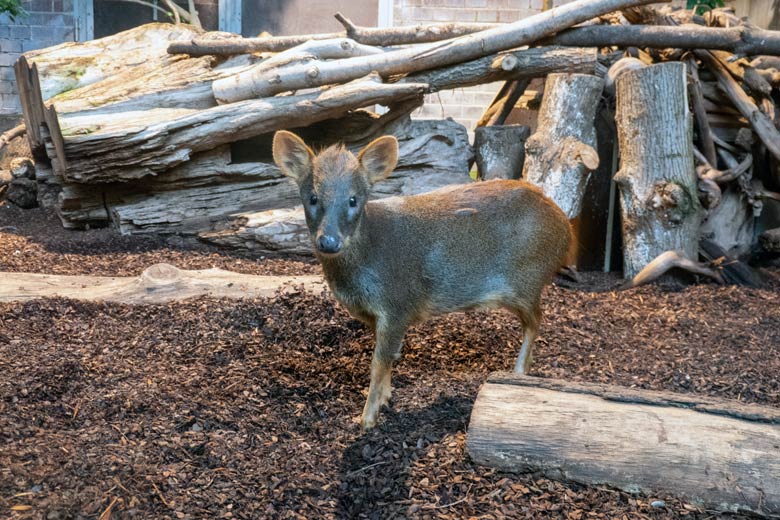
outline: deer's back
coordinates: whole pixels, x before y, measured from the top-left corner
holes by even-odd
[[[562,211],[536,188],[524,182],[495,180],[462,186],[449,187],[410,197],[398,197],[372,202],[366,208],[366,236],[361,238],[360,251],[350,255],[352,267],[342,266],[340,277],[343,289],[334,288],[338,299],[352,298],[371,306],[390,306],[418,317],[474,307],[501,305],[506,299],[521,298],[524,293],[536,295],[563,263],[571,240],[569,223]]]

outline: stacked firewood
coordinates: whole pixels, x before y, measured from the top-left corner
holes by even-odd
[[[764,159],[779,156],[774,102],[780,75],[764,55],[780,55],[780,34],[751,27],[720,9],[698,18],[688,12],[636,8],[651,0],[580,0],[507,25],[453,24],[378,29],[358,27],[339,14],[344,33],[244,39],[227,33],[205,33],[183,25],[153,24],[91,42],[66,44],[25,54],[15,66],[30,144],[35,156],[39,201],[55,207],[66,228],[113,225],[125,233],[183,233],[228,246],[267,251],[306,252],[308,244],[295,189],[270,161],[270,138],[277,129],[293,129],[318,147],[341,141],[354,150],[383,133],[395,134],[401,145],[399,169],[375,196],[419,193],[445,184],[469,182],[472,153],[465,128],[452,121],[416,121],[409,117],[428,93],[498,81],[506,82],[479,125],[502,126],[533,78],[548,77],[537,133],[526,137],[524,176],[544,188],[573,219],[579,215],[588,174],[600,164],[593,127],[596,109],[611,110],[617,103],[618,130],[621,124],[621,82],[653,62],[674,62],[683,81],[671,91],[686,108],[689,84],[695,116],[699,182],[693,182],[709,212],[703,226],[696,192],[694,232],[717,234],[722,227],[707,232],[707,222],[716,222],[717,207],[731,207],[730,197],[747,197],[753,215],[774,186],[758,187],[757,167],[776,176],[776,166]],[[616,102],[602,102],[605,75],[608,92],[617,92]],[[482,178],[520,174],[482,171]],[[388,108],[380,114],[369,109],[377,104]],[[622,161],[621,172],[630,171],[630,160]]]

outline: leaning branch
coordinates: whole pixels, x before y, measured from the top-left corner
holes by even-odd
[[[440,42],[425,44],[372,56],[368,56],[293,67],[283,72],[269,74],[264,72],[256,77],[246,77],[247,81],[252,83],[249,97],[266,97],[289,91],[347,82],[375,72],[384,77],[400,74],[406,74],[477,59],[487,55],[523,46],[597,16],[634,5],[649,3],[653,0],[575,0],[575,1],[529,17],[514,23]],[[229,103],[242,99],[227,99]]]
[[[603,47],[608,46],[724,50],[743,55],[771,55],[780,56],[780,31],[763,30],[752,26],[741,26],[729,28],[720,28],[704,27],[692,24],[678,26],[600,25],[572,28],[557,35],[544,43],[568,46],[586,46]]]

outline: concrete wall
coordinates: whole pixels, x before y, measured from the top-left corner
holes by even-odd
[[[20,114],[21,110],[18,99],[13,71],[13,65],[22,52],[47,47],[66,41],[74,41],[75,35],[74,0],[25,0],[21,3],[29,15],[17,18],[16,22],[11,22],[7,14],[0,15],[0,115]]]

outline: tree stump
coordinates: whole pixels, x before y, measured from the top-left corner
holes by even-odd
[[[582,74],[550,74],[546,81],[544,95],[538,118],[538,130],[526,141],[526,156],[523,174],[525,180],[540,187],[571,219],[580,213],[583,195],[590,171],[598,167],[599,159],[596,149],[595,114],[604,85],[603,80],[595,76]]]
[[[690,259],[696,261],[701,219],[701,209],[697,193],[697,178],[694,167],[692,143],[692,125],[686,88],[686,73],[684,64],[669,62],[626,72],[616,82],[616,119],[621,162],[615,180],[620,190],[624,252],[624,278],[633,278],[642,268],[659,255],[670,250],[681,250]]]
[[[615,487],[631,492],[674,495],[705,507],[725,511],[748,511],[770,515],[780,513],[780,410],[723,399],[587,383],[580,383],[500,373],[492,375],[479,391],[472,413],[467,436],[467,451],[476,462],[514,472],[538,471],[552,478]]]
[[[525,144],[530,134],[530,127],[519,125],[481,126],[475,129],[475,141],[474,141],[476,161],[480,180],[501,179],[519,179],[522,173],[525,151]]]

